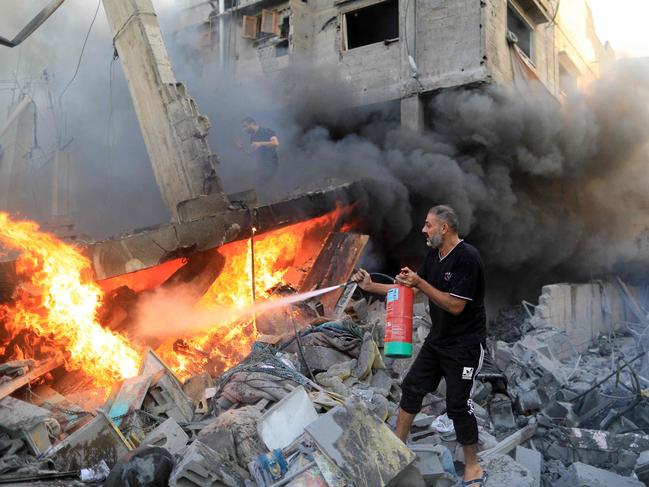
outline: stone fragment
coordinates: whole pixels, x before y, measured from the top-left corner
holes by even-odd
[[[169,481],[169,487],[244,487],[248,477],[247,472],[234,463],[227,460],[221,455],[197,439],[188,447],[172,472]]]
[[[540,487],[541,483],[541,470],[543,458],[540,452],[526,448],[521,446],[517,446],[515,452],[515,461],[528,469],[532,475],[534,480],[534,487]]]
[[[198,435],[198,439],[214,450],[220,452],[227,452],[244,470],[250,462],[256,459],[259,454],[264,453],[263,443],[257,432],[257,424],[261,419],[261,414],[255,406],[246,406],[238,409],[231,409],[221,414],[211,423],[202,429]]]
[[[516,423],[513,416],[511,401],[509,397],[503,394],[495,394],[489,403],[489,414],[490,412],[492,422],[497,430],[504,430],[516,428]]]
[[[95,466],[103,459],[111,469],[119,459],[133,448],[120,431],[102,410],[98,410],[97,417],[48,450],[47,456],[53,459],[57,469],[63,471],[78,470]]]
[[[618,487],[642,487],[645,485],[640,481],[630,477],[624,477],[615,473],[594,467],[583,463],[578,462],[571,465],[568,469],[567,473],[560,478],[554,485],[554,487],[609,487],[613,486]]]
[[[636,465],[634,471],[637,476],[645,485],[649,485],[649,449],[640,454],[636,462]]]
[[[508,486],[525,487],[534,487],[535,483],[533,476],[528,469],[518,463],[510,457],[506,455],[493,455],[483,463],[483,467],[489,474],[487,485],[502,487]]]
[[[379,393],[387,397],[392,389],[393,380],[385,370],[379,369],[374,374],[371,380],[370,385]]]
[[[342,470],[346,477],[358,487],[383,487],[414,461],[415,456],[380,419],[371,413],[363,400],[352,397],[346,403],[331,410],[306,427],[306,431],[315,441],[319,449]]]
[[[189,441],[189,437],[173,418],[169,418],[154,429],[146,436],[142,442],[143,445],[150,445],[164,448],[173,454],[179,454]]]
[[[0,401],[0,431],[7,433],[10,437],[24,440],[34,455],[39,455],[47,450],[51,445],[46,424],[46,421],[51,420],[51,414],[48,410],[20,400],[8,396]]]
[[[269,450],[285,448],[304,432],[304,427],[319,417],[304,387],[299,386],[273,406],[265,413],[257,424],[258,433]]]
[[[167,370],[161,370],[153,375],[151,381],[151,385],[146,396],[142,407],[148,412],[157,416],[167,417],[175,419],[179,423],[188,423],[192,421],[194,412],[194,406],[191,400],[184,392],[181,385],[173,374]]]
[[[532,412],[540,410],[543,406],[543,402],[537,390],[534,389],[529,391],[523,392],[517,395],[515,403],[516,409],[519,414],[528,414]]]
[[[313,372],[314,371],[325,371],[337,364],[349,361],[350,357],[347,355],[333,348],[317,345],[305,345],[303,348],[305,360]]]

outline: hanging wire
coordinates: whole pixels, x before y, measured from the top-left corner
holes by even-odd
[[[61,93],[59,97],[59,104],[60,106],[63,97],[67,90],[76,78],[79,71],[83,56],[89,37],[98,14],[99,9],[101,5],[101,0],[99,0],[93,17],[84,40],[79,57],[74,74],[65,87]]]

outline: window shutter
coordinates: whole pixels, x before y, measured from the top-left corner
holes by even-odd
[[[261,32],[264,33],[278,35],[279,33],[279,15],[277,11],[273,10],[263,9],[261,17]]]
[[[242,37],[249,39],[256,39],[258,32],[258,16],[247,16],[243,15],[243,30]]]

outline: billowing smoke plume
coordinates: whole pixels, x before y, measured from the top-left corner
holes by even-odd
[[[166,22],[172,15],[156,1],[175,72],[211,120],[210,144],[221,159],[219,172],[228,193],[248,188],[254,183],[253,161],[235,147],[234,138],[245,139],[238,122],[248,114],[277,132],[280,140],[280,171],[276,178],[257,190],[268,200],[301,188],[326,185],[330,181],[364,179],[372,202],[365,220],[377,253],[392,256],[390,263],[415,265],[425,248],[417,233],[429,206],[439,203],[451,203],[459,212],[463,235],[480,249],[493,277],[532,286],[550,279],[581,279],[606,273],[645,269],[649,259],[649,199],[646,195],[649,134],[649,69],[646,62],[621,62],[582,93],[571,93],[563,106],[539,86],[524,93],[509,87],[492,86],[444,91],[428,101],[426,131],[419,135],[400,128],[398,102],[364,110],[349,110],[353,98],[336,78],[336,68],[312,70],[303,65],[257,81],[243,80],[219,67],[216,52],[200,54],[191,47],[191,32],[172,38]],[[73,133],[79,178],[76,197],[83,211],[76,215],[79,226],[96,237],[109,236],[133,227],[160,223],[168,217],[156,188],[118,59],[111,63],[112,44],[101,8],[77,78],[64,97],[69,133]],[[83,0],[69,0],[24,48],[24,53],[35,51],[35,45],[57,55],[30,62],[32,75],[41,64],[55,75],[54,91],[58,94],[72,74],[94,6]],[[3,18],[0,25],[8,26],[20,20]],[[1,66],[14,66],[18,62],[15,57]]]

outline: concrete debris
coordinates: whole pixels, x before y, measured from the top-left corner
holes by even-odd
[[[489,473],[488,485],[499,486],[534,487],[535,481],[530,471],[525,467],[506,455],[499,455],[494,455],[484,462],[482,466]]]
[[[180,454],[189,441],[189,437],[173,418],[169,418],[154,429],[146,436],[142,442],[143,445],[154,446],[163,448],[173,454]]]
[[[111,467],[115,465],[118,459],[131,450],[132,446],[121,432],[104,412],[99,410],[97,416],[90,422],[55,445],[47,452],[47,456],[52,458],[57,469],[64,471],[76,470],[93,467],[103,460]]]
[[[194,408],[193,404],[173,375],[166,370],[161,370],[153,375],[150,386],[147,393],[142,407],[146,411],[156,416],[160,416],[174,419],[179,423],[188,423],[192,421],[194,412]]]
[[[518,445],[516,448],[514,457],[517,463],[527,468],[530,472],[534,481],[534,487],[541,487],[541,474],[543,458],[541,453]]]
[[[6,397],[0,401],[0,431],[7,433],[10,437],[23,439],[31,451],[35,455],[40,455],[50,448],[51,444],[50,442],[46,420],[52,420],[50,411],[26,402],[10,397]]]
[[[513,415],[512,408],[511,399],[507,396],[503,394],[495,394],[489,403],[489,414],[490,412],[492,422],[496,430],[510,430],[516,427],[516,423]]]
[[[304,387],[300,386],[268,410],[262,417],[257,424],[259,435],[269,450],[285,448],[304,432],[304,428],[319,417]]]
[[[97,467],[102,459],[111,470],[104,486],[130,485],[213,486],[305,486],[332,487],[418,486],[447,487],[457,485],[465,455],[446,412],[446,382],[425,396],[420,413],[415,418],[407,447],[394,434],[402,381],[430,329],[421,301],[415,304],[422,316],[414,320],[414,356],[407,359],[383,359],[384,303],[347,299],[346,312],[334,322],[321,319],[299,331],[299,343],[294,333],[264,337],[240,363],[215,378],[206,373],[195,374],[183,383],[152,350],[145,353],[140,374],[117,385],[101,411],[86,411],[50,386],[33,387],[26,403],[10,395],[0,402],[0,473],[25,471],[44,451],[59,472],[84,469],[84,476],[99,478],[105,470]],[[571,334],[535,317],[513,311],[498,318],[517,332],[488,338],[487,358],[473,388],[473,410],[479,429],[478,457],[489,474],[489,485],[517,486],[598,485],[593,479],[606,479],[609,485],[638,485],[649,480],[649,406],[646,392],[649,363],[639,361],[637,336],[618,333],[594,340],[586,350],[571,343]],[[7,373],[30,373],[30,364],[9,364]]]
[[[582,463],[575,463],[568,468],[568,470],[565,475],[560,478],[554,485],[556,487],[608,487],[612,486],[619,487],[643,487],[644,483],[636,479],[621,476],[617,474]]]
[[[201,441],[195,440],[187,449],[173,470],[169,479],[169,487],[244,487],[247,473],[237,465],[227,461],[218,453]]]
[[[370,412],[365,402],[357,398],[351,398],[343,405],[336,407],[307,426],[306,430],[326,456],[340,468],[349,480],[358,486],[376,487],[384,486],[414,461],[415,455],[389,430],[385,424]]]
[[[198,435],[198,439],[211,448],[220,451],[224,444],[229,444],[230,434],[233,440],[234,458],[243,469],[260,454],[264,452],[263,443],[258,434],[257,425],[263,416],[255,406],[247,406],[237,409],[231,409],[221,414],[211,423],[201,430]],[[225,448],[226,453],[230,448]]]

